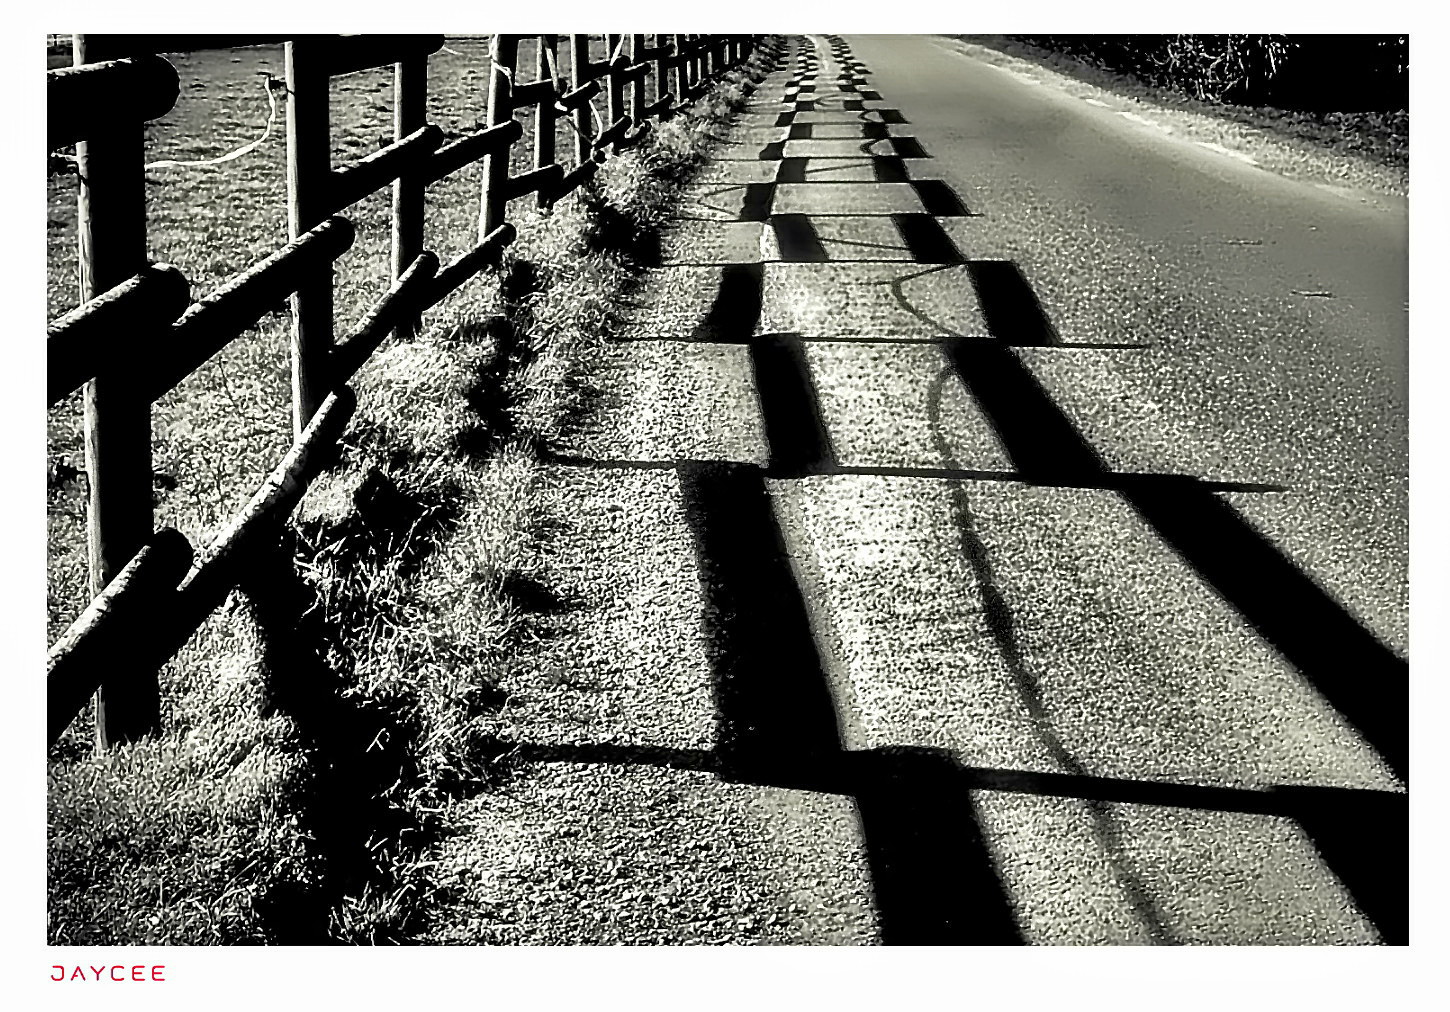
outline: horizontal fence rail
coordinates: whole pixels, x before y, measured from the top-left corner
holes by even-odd
[[[118,119],[138,123],[156,119],[172,109],[179,95],[179,75],[170,63],[156,56],[145,56],[63,68],[48,72],[46,93],[48,150],[54,150],[108,130]]]
[[[416,335],[422,315],[482,271],[497,265],[519,232],[508,218],[509,203],[526,198],[544,210],[590,180],[603,160],[643,138],[652,119],[664,120],[754,50],[751,36],[619,35],[491,36],[485,127],[448,143],[439,127],[426,121],[429,56],[444,48],[444,36],[70,35],[74,66],[47,72],[47,141],[50,151],[74,145],[79,181],[78,226],[81,304],[47,327],[47,399],[52,407],[83,387],[91,603],[48,651],[48,741],[55,742],[95,694],[98,742],[104,748],[160,730],[159,670],[235,585],[249,548],[277,532],[316,475],[328,464],[357,404],[349,381],[390,335]],[[147,260],[143,126],[172,110],[181,89],[178,72],[161,54],[265,45],[285,46],[289,242],[193,303],[190,283],[176,267]],[[176,530],[154,531],[151,495],[151,406],[286,299],[291,299],[294,443],[230,525],[200,553]],[[375,192],[392,192],[392,285],[344,340],[334,341],[333,285],[336,265],[354,244],[355,227],[340,213]],[[393,142],[347,167],[331,166],[330,80],[340,75],[388,66],[394,71]],[[476,164],[480,166],[478,240],[474,248],[445,265],[424,244],[425,187]],[[533,113],[532,169],[510,174],[512,152],[525,133],[519,114]],[[537,40],[531,78],[522,79],[518,46],[525,37]],[[559,159],[556,137],[561,125],[574,137],[571,160]],[[590,46],[602,44],[603,58],[590,57]]]

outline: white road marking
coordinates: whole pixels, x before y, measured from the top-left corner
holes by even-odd
[[[1201,141],[1194,141],[1197,145],[1224,155],[1232,157],[1245,163],[1256,166],[1260,163],[1251,156],[1241,152],[1235,151],[1215,142]]]

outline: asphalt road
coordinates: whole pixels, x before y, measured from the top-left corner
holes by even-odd
[[[566,866],[603,851],[649,883],[637,910],[553,902],[537,940],[1110,944],[1363,943],[1404,939],[1407,592],[1406,213],[1401,201],[1268,171],[1155,126],[1151,107],[1122,108],[977,59],[961,44],[933,37],[818,37],[758,91],[665,242],[665,262],[641,288],[633,328],[595,365],[602,398],[553,471],[568,508],[553,550],[553,576],[581,607],[540,665],[591,673],[587,697],[521,708],[512,732],[556,779],[584,778],[544,854]],[[670,927],[646,898],[668,887]],[[642,825],[655,827],[647,853],[630,848]]]

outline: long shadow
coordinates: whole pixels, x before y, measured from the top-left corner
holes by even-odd
[[[1059,344],[1059,337],[1053,324],[1041,305],[1034,290],[1014,260],[968,260],[966,264],[967,272],[991,334],[1001,340],[1016,346],[1047,346]]]
[[[752,339],[751,356],[769,454],[767,473],[771,478],[795,478],[835,472],[836,466],[835,452],[819,406],[819,402],[801,339],[794,334],[768,334]]]
[[[781,261],[817,263],[830,261],[826,244],[893,251],[904,249],[910,256],[910,262],[932,265],[962,264],[967,262],[951,238],[932,215],[919,213],[893,213],[890,217],[904,244],[902,247],[838,238],[823,241],[809,215],[800,214],[778,214],[770,216],[770,224],[777,241]]]
[[[915,137],[891,137],[890,142],[894,155],[900,158],[923,159],[931,157]]]
[[[949,184],[940,179],[912,180],[910,184],[921,202],[926,214],[938,217],[976,217],[981,216],[969,210]]]
[[[726,265],[722,270],[716,294],[705,316],[690,335],[689,340],[738,343],[754,334],[762,313],[764,266],[758,263]]]
[[[828,261],[829,257],[818,233],[807,215],[801,214],[779,214],[772,217],[770,223],[780,251],[782,261],[819,263]]]
[[[1186,478],[1174,482],[1125,484],[1114,489],[1231,606],[1241,614],[1358,731],[1402,781],[1407,781],[1408,721],[1408,667],[1204,482]],[[1012,462],[1030,480],[1048,484],[1102,484],[1107,465],[1008,346],[962,341],[943,345],[947,357],[985,414]],[[1299,821],[1329,865],[1388,943],[1402,945],[1408,934],[1408,822],[1397,801],[1373,824],[1349,820],[1335,805],[1336,791],[1301,792],[1318,803],[1304,807]],[[1005,322],[1007,333],[1020,329],[1015,322]]]
[[[1248,788],[1111,778],[1082,774],[963,766],[946,750],[889,747],[814,759],[807,767],[751,771],[728,763],[715,751],[603,743],[549,744],[498,741],[488,753],[506,775],[511,762],[584,763],[661,768],[713,773],[737,782],[857,797],[886,790],[912,790],[901,782],[907,775],[937,786],[936,799],[964,799],[981,790],[1037,797],[1078,799],[1099,805],[1124,804],[1269,816],[1295,820],[1389,945],[1408,943],[1408,796],[1386,791],[1282,785]],[[913,851],[901,841],[936,850],[922,823],[900,818],[894,824],[915,826],[914,831],[892,834],[889,807],[874,798],[868,806],[876,849],[871,859],[873,877],[890,883],[883,891],[899,900],[880,912],[893,944],[934,943],[943,914],[939,908],[922,910],[909,897],[932,892],[933,881],[911,885]],[[1004,908],[989,903],[984,923],[952,928],[959,939],[975,930],[980,944],[997,944],[1017,937],[1014,926],[997,918]],[[993,895],[990,867],[960,868],[967,881],[953,891],[966,896]],[[956,823],[937,828],[935,839],[954,841],[964,837],[977,849],[976,826]],[[951,868],[957,864],[949,854],[940,862]],[[933,798],[923,798],[920,807],[930,808]]]
[[[1290,787],[1256,791],[1090,777],[1057,742],[1066,774],[962,768],[949,753],[928,749],[844,751],[829,685],[764,480],[839,472],[798,335],[753,336],[760,318],[760,264],[727,269],[706,323],[690,338],[750,343],[770,454],[769,469],[717,461],[609,462],[609,466],[676,468],[707,602],[705,623],[713,651],[719,746],[716,751],[627,749],[611,746],[532,746],[523,755],[538,760],[620,762],[714,771],[731,780],[852,795],[857,800],[885,942],[892,944],[999,944],[1020,942],[1011,909],[971,810],[969,790],[983,789],[1079,798],[1090,802],[1106,852],[1120,855],[1122,847],[1106,805],[1116,802],[1253,812],[1294,817],[1388,942],[1404,940],[1407,894],[1407,808],[1402,794]],[[1186,495],[1203,495],[1232,513],[1205,485],[1189,478],[1157,483],[1119,481],[1001,340],[945,342],[948,355],[996,429],[1023,480],[1116,488],[1131,502],[1180,503]],[[994,638],[1012,665],[1030,711],[1042,711],[1035,680],[1017,644],[1013,618],[995,583],[989,560],[964,505],[957,515],[965,554],[977,572]],[[1118,863],[1119,880],[1156,938],[1167,934],[1140,883]],[[1023,336],[1041,331],[1014,321],[1011,298],[999,301],[995,325]]]
[[[1169,485],[1126,487],[1119,493],[1178,554],[1186,561],[1337,709],[1362,735],[1401,779],[1406,779],[1408,740],[1408,667],[1224,500],[1191,479]],[[1109,469],[1023,363],[1007,348],[969,341],[944,345],[945,353],[982,409],[1015,466],[1031,478],[1057,482],[1099,479]]]
[[[766,221],[770,216],[775,193],[775,181],[750,181],[746,182],[733,182],[714,187],[707,192],[692,198],[693,205],[729,217],[705,216],[698,214],[674,214],[674,220],[679,221],[713,222],[724,221],[756,223]],[[710,199],[728,196],[739,193],[739,208],[724,203],[712,203]],[[662,266],[661,251],[657,251],[649,266]]]
[[[322,620],[315,591],[301,578],[286,546],[264,551],[251,560],[239,587],[263,633],[263,665],[267,676],[264,715],[278,711],[291,717],[312,759],[288,803],[311,842],[317,869],[307,883],[283,882],[258,897],[258,906],[272,943],[324,945],[334,942],[329,927],[337,905],[377,884],[377,864],[413,851],[405,840],[423,841],[424,829],[414,817],[386,797],[392,787],[417,777],[411,746],[421,734],[415,703],[402,692],[389,699],[358,697],[342,693],[343,680],[323,659],[335,637]],[[408,926],[400,926],[397,935],[372,939],[382,943],[407,941]]]
[[[679,472],[686,519],[691,530],[706,601],[706,628],[712,645],[721,774],[723,778],[811,789],[827,783],[856,798],[883,939],[886,944],[1020,944],[1010,904],[995,874],[966,792],[951,780],[951,761],[909,749],[897,754],[851,754],[843,750],[831,693],[761,470],[745,463],[682,464]]]
[[[805,172],[808,159],[794,156],[781,159],[776,173],[775,182],[780,183],[800,183],[806,181]]]
[[[683,508],[691,529],[707,601],[706,629],[714,656],[714,679],[718,718],[717,749],[726,772],[752,777],[788,775],[806,779],[820,776],[820,767],[840,750],[834,705],[816,654],[805,607],[796,588],[760,469],[750,464],[685,463],[679,469]]]
[[[827,137],[817,137],[817,128],[833,125],[823,123],[791,123],[788,139],[796,140],[831,139]],[[857,136],[865,139],[878,140],[885,139],[891,136],[886,123],[874,121],[867,121],[860,124],[860,132]],[[849,120],[835,125],[840,126],[850,125]]]
[[[821,181],[829,181],[808,177],[808,171],[816,175],[832,171],[848,171],[858,166],[861,160],[852,158],[827,167],[809,167],[811,161],[827,161],[803,156],[789,156],[781,159],[775,179],[775,183],[801,183]],[[898,156],[877,156],[871,157],[870,162],[875,182],[892,182],[905,183],[911,181],[904,163]]]
[[[872,163],[873,174],[876,182],[910,182],[910,176],[904,161],[900,156],[877,156]]]
[[[924,276],[955,268],[966,264],[939,263],[924,265],[924,269],[891,278],[888,283],[893,299],[901,309],[935,330],[938,335],[928,339],[934,342],[978,344],[993,348],[1012,344],[1010,334],[1017,328],[1007,325],[1003,336],[985,336],[981,334],[966,334],[952,325],[927,313],[906,295],[905,283]],[[1058,340],[1052,346],[1056,348],[1143,350],[1153,345],[1121,342],[1072,342]]]
[[[737,220],[743,222],[763,222],[769,219],[775,194],[775,184],[770,182],[751,182],[746,184],[740,213]]]
[[[961,551],[971,568],[992,641],[1008,671],[1019,696],[1031,719],[1031,733],[1042,743],[1055,763],[1075,776],[1086,776],[1086,770],[1061,740],[1053,727],[1053,717],[1044,704],[1038,678],[1021,645],[1012,608],[1002,593],[988,549],[976,531],[976,526],[965,484],[956,483],[951,486],[952,517],[958,532]],[[1111,811],[1104,802],[1094,799],[1087,802],[1097,842],[1136,917],[1157,944],[1173,942],[1149,893],[1127,863],[1121,832]],[[941,416],[941,397],[949,370],[945,371],[933,382],[928,401],[929,425],[938,454],[951,468],[957,466],[944,437]]]
[[[735,290],[723,283],[711,329],[716,338],[749,343],[769,451],[768,468],[736,463],[681,461],[677,465],[685,517],[691,531],[706,604],[704,622],[710,644],[718,726],[716,753],[723,777],[762,783],[808,786],[832,782],[857,799],[883,940],[889,944],[987,944],[1020,942],[1009,902],[1000,885],[965,791],[951,789],[948,760],[910,751],[865,760],[843,749],[835,705],[766,485],[766,476],[797,476],[833,470],[835,457],[801,343],[794,335],[753,336],[759,318],[760,272],[733,274]],[[743,301],[754,307],[727,319],[725,306]]]
[[[958,264],[967,262],[950,236],[932,214],[896,213],[890,216],[894,226],[911,255],[914,262],[925,264]]]
[[[884,108],[873,110],[858,110],[858,119],[868,122],[868,117],[873,114],[878,115],[882,123],[890,125],[904,125],[910,123],[899,110],[892,108]]]

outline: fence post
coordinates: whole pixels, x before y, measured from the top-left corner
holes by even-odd
[[[405,171],[393,184],[392,261],[394,279],[398,279],[424,249],[424,209],[425,185],[421,167]],[[428,73],[428,58],[420,55],[396,64],[394,71],[394,140],[400,140],[425,125]],[[400,319],[394,332],[399,339],[416,337],[422,323],[418,313],[412,311]]]
[[[606,79],[607,89],[607,120],[606,129],[613,126],[623,114],[624,101],[623,81],[613,66],[613,58],[623,39],[622,35],[606,34],[606,58],[610,61]],[[617,139],[613,146],[617,151],[619,144]]]
[[[719,70],[716,41],[714,37],[707,35],[703,37],[704,44],[705,78],[713,78]]]
[[[493,35],[490,54],[491,62],[487,106],[487,126],[491,127],[510,121],[513,115],[512,78],[517,71],[518,35]],[[510,173],[510,149],[486,155],[483,162],[483,179],[481,201],[480,242],[505,222],[507,205],[507,183]]]
[[[645,118],[645,82],[642,76],[635,76],[631,83],[630,114],[636,130]],[[642,35],[636,33],[628,35],[627,51],[631,68],[638,66],[641,60]]]
[[[570,39],[571,69],[571,88],[577,88],[585,85],[589,63],[589,35],[571,34]],[[590,105],[586,103],[573,111],[575,131],[576,161],[578,165],[582,165],[592,157],[592,150],[589,143],[590,129]]]
[[[655,102],[659,105],[659,117],[662,122],[667,121],[672,117],[672,108],[673,102],[667,105],[663,103],[665,95],[671,93],[670,84],[670,64],[666,50],[672,36],[664,34],[654,34],[655,45],[654,76],[656,84]],[[675,97],[678,98],[679,92],[674,92]]]
[[[677,33],[670,35],[673,51],[670,56],[669,65],[673,77],[674,91],[676,98],[675,105],[680,105],[687,101],[687,72],[685,64],[685,36]]]
[[[326,42],[303,40],[286,42],[284,62],[288,98],[287,107],[287,174],[289,239],[296,239],[328,217],[326,202],[331,171],[329,96],[329,79],[319,48]],[[333,343],[333,269],[331,263],[317,268],[317,274],[300,285],[291,297],[293,323],[291,344],[294,438],[299,438],[328,392],[327,364]]]
[[[88,381],[84,390],[84,443],[88,487],[88,551],[90,596],[97,596],[153,534],[150,403],[129,369],[113,369]],[[80,301],[88,301],[131,277],[147,265],[143,125],[122,122],[77,144]],[[134,670],[120,663],[116,675],[105,679],[97,692],[96,733],[99,746],[110,747],[160,730],[159,691],[156,671]],[[73,60],[76,65],[108,59],[102,37],[73,36]]]
[[[555,163],[556,122],[557,116],[553,100],[541,100],[535,107],[534,165],[537,170]],[[536,79],[553,81],[551,69],[557,62],[557,37],[552,34],[539,36],[536,58]],[[553,195],[542,188],[537,193],[537,208],[544,209],[552,204]]]

